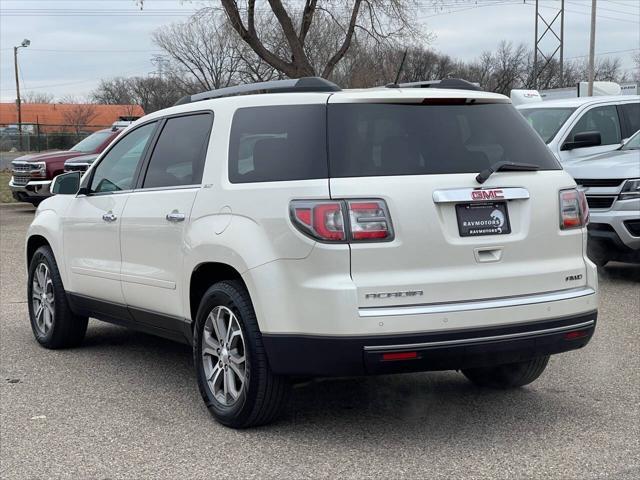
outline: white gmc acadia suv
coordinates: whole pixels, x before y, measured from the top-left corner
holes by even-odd
[[[145,116],[124,131],[81,178],[79,171],[58,176],[53,183],[54,196],[41,204],[27,234],[29,315],[37,342],[50,349],[79,345],[85,334],[88,316],[192,344],[199,389],[211,413],[223,424],[239,428],[271,422],[285,403],[291,380],[308,377],[457,369],[480,386],[517,387],[533,382],[545,369],[550,355],[583,347],[593,335],[597,314],[597,271],[585,254],[588,207],[577,186],[505,96],[480,91],[463,81],[449,80],[423,88],[402,87],[345,91],[322,79],[308,78],[228,88],[186,97],[174,107]]]

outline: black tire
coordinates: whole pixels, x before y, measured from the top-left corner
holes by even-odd
[[[44,347],[51,349],[57,349],[78,346],[84,338],[89,318],[74,314],[69,307],[65,291],[53,253],[49,246],[42,246],[36,250],[29,265],[27,290],[28,294],[28,305],[31,327],[37,341]],[[34,278],[36,271],[43,263],[48,270],[51,282],[50,290],[53,294],[53,301],[52,305],[53,317],[49,328],[45,332],[39,325],[34,304]]]
[[[587,255],[591,261],[599,267],[604,267],[610,260],[610,256],[605,247],[598,243],[592,241],[588,241]]]
[[[505,389],[521,387],[529,384],[536,380],[544,371],[548,363],[550,356],[542,356],[528,361],[501,365],[468,369],[463,369],[462,372],[470,381],[479,386],[485,387]]]
[[[217,421],[226,426],[234,428],[246,428],[270,423],[276,419],[287,402],[290,391],[290,384],[288,378],[276,375],[271,371],[263,345],[262,338],[250,297],[243,284],[238,281],[223,281],[215,284],[206,291],[201,301],[194,328],[194,345],[193,350],[198,386],[203,399],[209,411]],[[205,360],[202,355],[203,348],[202,344],[207,318],[218,307],[226,307],[235,315],[244,338],[245,379],[238,397],[232,404],[226,405],[216,398],[205,373]],[[209,360],[215,364],[213,355]]]
[[[41,199],[37,199],[39,200],[30,200],[29,203],[30,203],[36,208],[38,207],[43,200]]]

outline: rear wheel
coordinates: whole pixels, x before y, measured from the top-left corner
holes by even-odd
[[[501,365],[468,369],[463,369],[462,372],[468,379],[478,386],[504,389],[521,387],[531,383],[537,379],[544,371],[549,361],[550,356],[543,356],[528,361]]]
[[[32,330],[37,341],[46,348],[56,349],[76,346],[81,343],[86,333],[88,318],[76,315],[71,311],[53,253],[49,246],[42,246],[35,252],[30,263],[28,279],[28,306]]]
[[[236,281],[224,281],[215,284],[204,294],[197,316],[194,331],[194,360],[199,390],[210,412],[221,423],[232,428],[243,428],[270,423],[277,417],[286,402],[290,389],[288,380],[273,373],[269,366],[252,304],[248,293],[242,284]]]

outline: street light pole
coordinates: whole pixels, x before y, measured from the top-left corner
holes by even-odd
[[[16,89],[17,97],[16,102],[18,117],[18,128],[20,136],[22,132],[21,126],[22,122],[21,113],[21,103],[19,82],[18,63],[17,55],[19,46],[14,46],[14,63],[15,75]]]
[[[20,46],[14,46],[14,64],[16,87],[16,91],[17,97],[16,101],[18,117],[18,128],[20,147],[22,150],[22,124],[21,107],[21,103],[19,81],[18,58],[18,48],[27,48],[30,44],[30,40],[24,39]]]

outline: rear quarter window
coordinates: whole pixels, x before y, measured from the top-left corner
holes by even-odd
[[[232,122],[229,152],[229,180],[233,183],[242,183],[296,180],[326,178],[328,174],[326,146],[326,107],[322,105],[289,105],[240,108],[235,112]]]
[[[625,119],[627,125],[627,129],[626,136],[631,136],[640,129],[640,103],[630,103],[626,104],[622,104],[620,108]]]
[[[386,104],[336,104],[328,106],[330,177],[339,177],[477,173],[500,161],[507,161],[534,164],[543,169],[560,169],[559,165],[544,143],[521,115],[509,104],[446,104],[442,105]]]

